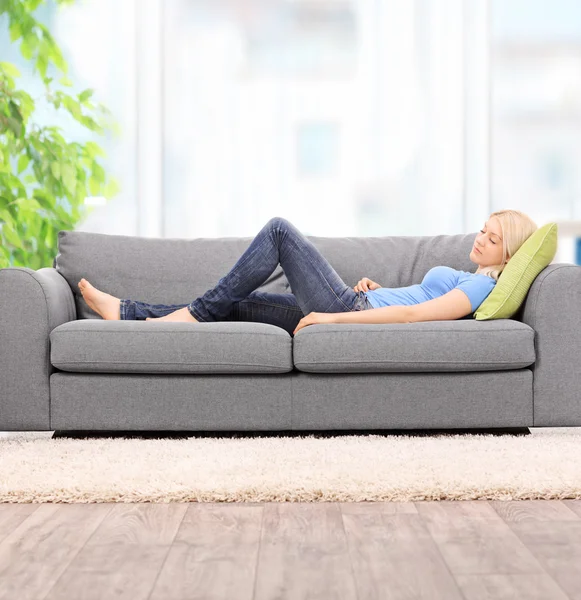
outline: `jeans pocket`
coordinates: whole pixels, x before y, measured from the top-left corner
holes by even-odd
[[[373,307],[364,291],[359,291],[361,292],[357,292],[357,298],[355,302],[353,307],[353,311],[358,311],[372,309]]]
[[[352,311],[358,311],[365,310],[366,306],[366,298],[363,292],[359,291],[358,293],[357,291],[357,297],[354,303]]]
[[[363,296],[364,304],[364,310],[372,309],[374,308],[370,301],[369,300],[366,294],[364,292]]]

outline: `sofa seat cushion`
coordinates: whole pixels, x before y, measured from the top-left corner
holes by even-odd
[[[517,369],[527,367],[535,362],[534,329],[523,323],[509,318],[489,321],[462,320],[383,324],[318,324],[303,328],[294,336],[293,351],[294,366],[300,371],[320,373],[479,371]]]
[[[62,324],[50,332],[51,362],[55,368],[68,372],[139,373],[280,373],[292,371],[292,339],[286,331],[270,324],[243,322],[183,323],[134,321],[108,321],[100,319],[81,319]]]

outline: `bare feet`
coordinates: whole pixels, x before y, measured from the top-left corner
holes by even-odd
[[[98,314],[105,320],[120,320],[120,299],[99,290],[90,284],[86,279],[83,278],[79,281],[78,286],[88,306]]]
[[[198,322],[190,313],[187,307],[183,307],[163,317],[157,318],[146,318],[145,321],[177,322]]]

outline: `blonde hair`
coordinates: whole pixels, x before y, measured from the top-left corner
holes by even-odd
[[[484,267],[480,273],[491,277],[497,281],[499,277],[506,265],[507,256],[512,258],[521,246],[538,228],[532,219],[524,213],[517,210],[507,209],[491,213],[489,218],[494,216],[500,222],[501,234],[503,241],[503,255],[501,264]]]

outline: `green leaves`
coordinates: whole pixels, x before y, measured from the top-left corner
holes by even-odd
[[[33,269],[51,265],[57,252],[58,231],[72,228],[92,211],[83,202],[89,194],[111,198],[119,192],[119,183],[113,178],[108,178],[98,158],[107,156],[99,144],[92,140],[82,143],[68,140],[61,134],[62,128],[55,126],[40,126],[33,121],[36,104],[30,93],[16,87],[15,80],[22,75],[14,64],[0,61],[0,268],[8,266],[26,266]],[[95,91],[91,88],[68,94],[61,89],[50,89],[56,85],[74,89],[74,84],[68,75],[68,66],[61,51],[47,27],[35,19],[32,13],[46,0],[0,0],[0,27],[6,23],[2,16],[7,15],[10,41],[19,47],[22,54],[36,70],[46,89],[46,99],[56,110],[64,111],[90,131],[102,134],[109,130],[115,133],[119,130],[106,107],[93,101]],[[56,0],[61,5],[73,4],[74,0]],[[50,68],[60,73],[61,77],[49,75]]]
[[[33,56],[38,46],[39,41],[36,34],[31,34],[24,38],[20,46],[21,53],[25,59],[30,60]]]
[[[64,59],[60,50],[54,39],[47,28],[43,25],[39,24],[44,36],[43,42],[47,60],[52,62],[58,69],[64,73],[68,72],[68,66]]]
[[[16,77],[20,77],[21,75],[19,71],[16,66],[10,63],[4,62],[0,62],[0,70],[10,77],[14,78]]]
[[[18,206],[21,211],[25,211],[34,212],[40,209],[39,203],[33,198],[20,198],[16,200]]]
[[[78,95],[79,102],[82,104],[86,102],[93,94],[95,90],[89,89],[87,89]]]
[[[27,168],[30,161],[30,159],[27,154],[21,154],[18,159],[18,174],[21,174]]]
[[[9,210],[5,209],[0,209],[0,223],[6,223],[11,226],[13,226],[15,221]]]
[[[23,249],[23,245],[21,240],[14,228],[12,224],[6,223],[2,226],[2,235],[7,242],[11,245],[17,248]]]
[[[49,58],[50,48],[46,38],[42,38],[39,43],[39,49],[36,60],[36,66],[43,80],[45,79],[48,66],[49,62]]]
[[[13,42],[21,37],[22,33],[22,31],[20,27],[20,23],[18,21],[14,21],[10,24],[9,28],[10,36],[10,41]]]
[[[84,148],[86,152],[89,157],[93,158],[97,156],[105,156],[105,152],[95,143],[90,141],[85,144]]]
[[[2,111],[6,128],[12,132],[16,138],[20,138],[23,133],[23,118],[17,105],[11,98],[7,102],[7,106]]]
[[[65,187],[70,195],[74,195],[76,190],[77,180],[76,174],[76,169],[71,165],[66,163],[62,165],[61,174],[62,172],[62,181]]]

